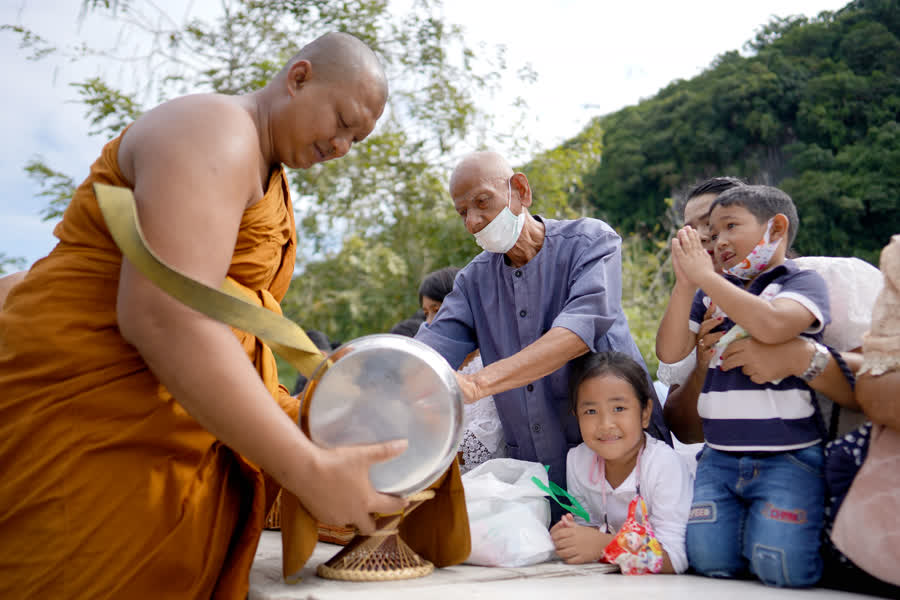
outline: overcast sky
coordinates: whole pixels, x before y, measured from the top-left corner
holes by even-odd
[[[815,15],[824,10],[835,11],[847,3],[843,0],[637,0],[626,2],[602,0],[445,0],[444,19],[464,26],[468,44],[476,46],[481,42],[506,45],[511,67],[529,63],[538,74],[538,83],[524,88],[512,80],[494,101],[498,107],[524,92],[531,111],[521,131],[546,149],[577,133],[592,116],[608,113],[651,96],[674,79],[687,79],[700,73],[717,55],[730,50],[739,50],[772,15]],[[88,135],[89,126],[69,84],[109,67],[51,61],[29,62],[17,45],[17,37],[0,31],[0,53],[4,58],[5,93],[0,98],[0,129],[3,141],[0,153],[0,254],[25,257],[29,264],[47,254],[55,243],[51,224],[40,221],[39,209],[46,204],[22,169],[27,160],[36,156],[81,182],[105,141]],[[79,0],[3,0],[0,4],[0,24],[22,24],[60,46],[88,37],[107,43],[117,32],[94,19],[78,25]],[[218,14],[218,0],[195,0],[192,4],[175,0],[158,0],[159,5],[177,7],[172,15],[181,16],[187,4],[195,15]],[[405,6],[409,0],[395,0],[397,7]],[[501,118],[497,127],[511,126]]]

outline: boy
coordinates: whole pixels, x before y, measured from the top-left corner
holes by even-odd
[[[807,383],[824,369],[824,362],[816,360],[802,377],[789,377],[778,383],[756,383],[739,370],[722,371],[718,350],[713,354],[698,404],[706,445],[699,459],[687,536],[688,559],[692,567],[703,575],[735,578],[748,569],[767,585],[798,587],[813,585],[821,577],[822,565],[818,550],[823,517],[822,441],[825,435],[820,415]],[[792,200],[785,192],[766,186],[739,186],[722,193],[712,204],[708,217],[716,264],[725,269],[726,278],[717,273],[695,230],[685,227],[672,242],[673,263],[678,280],[700,288],[690,308],[690,327],[670,328],[661,343],[662,354],[682,356],[692,349],[705,310],[704,295],[724,312],[721,329],[728,331],[736,324],[761,343],[780,344],[802,334],[816,338],[830,319],[826,284],[816,272],[800,270],[784,257],[797,232],[798,220]],[[673,314],[683,324],[686,314]]]

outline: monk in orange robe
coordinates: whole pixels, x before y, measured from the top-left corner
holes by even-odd
[[[363,534],[373,530],[372,512],[396,512],[405,501],[374,491],[367,475],[371,465],[402,453],[404,442],[326,450],[313,445],[296,426],[298,403],[278,383],[274,356],[262,342],[187,308],[151,284],[120,254],[107,229],[91,187],[96,182],[132,188],[147,242],[163,260],[195,279],[217,288],[228,278],[242,286],[247,299],[276,312],[294,271],[296,232],[284,166],[301,169],[342,155],[371,132],[385,105],[387,89],[384,73],[370,49],[351,35],[330,33],[304,47],[264,89],[243,96],[197,95],[172,100],[144,114],[104,149],[54,231],[60,243],[9,291],[0,314],[0,559],[0,598],[245,598],[250,568],[267,511],[280,485],[301,504],[298,521],[288,525],[304,561],[315,542],[315,521],[356,525]],[[468,528],[456,466],[442,478],[435,502],[414,512],[406,527],[412,546],[441,566],[463,561],[468,552]]]

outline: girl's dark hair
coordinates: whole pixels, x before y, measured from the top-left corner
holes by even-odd
[[[609,352],[588,353],[574,360],[570,375],[569,388],[569,406],[572,414],[577,414],[576,407],[579,387],[585,380],[609,374],[624,380],[631,385],[639,402],[642,411],[646,409],[650,402],[651,394],[650,385],[646,371],[642,366],[629,356],[620,352],[608,351]]]
[[[423,295],[442,303],[445,297],[452,290],[455,277],[461,268],[450,266],[429,273],[423,280],[418,291],[419,303],[421,306]]]
[[[306,330],[306,333],[309,338],[315,345],[319,349],[327,352],[331,351],[333,346],[331,341],[326,334],[318,330],[311,330]]]
[[[407,318],[397,323],[391,328],[390,333],[401,335],[408,337],[415,337],[421,324],[425,319]]]

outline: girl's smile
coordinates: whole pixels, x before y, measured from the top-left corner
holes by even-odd
[[[599,456],[607,461],[607,469],[615,471],[626,467],[630,470],[644,441],[644,429],[649,423],[651,409],[649,405],[644,410],[632,386],[628,381],[609,373],[583,379],[578,389],[576,410],[582,437],[586,445]]]

